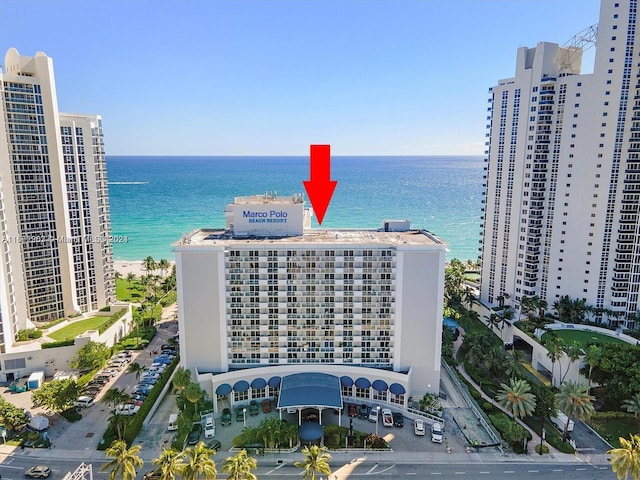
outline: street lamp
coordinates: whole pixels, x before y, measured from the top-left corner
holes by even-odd
[[[246,427],[246,408],[243,408],[243,426]]]
[[[545,431],[544,426],[543,427],[542,426],[541,436],[541,440],[539,448],[539,455],[543,455],[543,445],[545,438]],[[543,418],[543,424],[544,425],[544,420]]]
[[[378,435],[378,427],[380,412],[380,405],[376,406],[376,414],[377,412],[376,421],[376,438]]]

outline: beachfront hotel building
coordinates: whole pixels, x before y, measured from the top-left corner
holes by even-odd
[[[522,296],[539,296],[552,305],[562,295],[585,300],[587,305],[626,314],[639,312],[640,267],[640,36],[637,31],[637,0],[602,0],[599,22],[567,47],[541,41],[535,48],[520,47],[517,51],[515,76],[498,82],[490,91],[485,176],[481,249],[481,299],[489,304],[497,303],[500,296],[509,295],[507,301],[517,307]],[[594,42],[598,32],[593,73],[580,74],[583,48]]]
[[[100,116],[59,113],[52,59],[40,52],[33,57],[22,56],[12,47],[5,56],[4,70],[0,69],[0,231],[2,237],[0,271],[0,353],[11,351],[18,330],[32,327],[34,323],[53,320],[79,312],[94,311],[112,302],[115,298],[110,233],[109,207],[102,128]]]
[[[409,397],[439,392],[444,274],[446,244],[426,230],[411,229],[408,221],[385,221],[379,230],[309,228],[310,211],[305,209],[301,194],[285,198],[267,195],[237,198],[226,209],[226,228],[195,230],[174,244],[177,275],[181,365],[189,370],[214,400],[215,409],[254,399],[279,397],[278,409],[289,407],[343,408],[342,399],[405,408]],[[333,396],[324,397],[318,382],[333,385]],[[298,387],[298,395],[279,395],[284,389],[292,393]],[[318,392],[312,400],[302,398],[311,391]]]

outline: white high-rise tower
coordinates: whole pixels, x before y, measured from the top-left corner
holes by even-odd
[[[520,47],[518,51],[515,77],[503,80],[491,89],[488,145],[486,161],[486,191],[483,214],[481,299],[490,304],[497,303],[501,296],[517,307],[522,296],[538,296],[552,305],[562,295],[585,300],[586,304],[621,314],[629,326],[633,325],[633,314],[639,311],[640,264],[640,38],[636,33],[637,0],[602,0],[593,74],[580,74],[582,50],[578,45],[563,48],[553,43],[540,43],[534,48]]]
[[[3,240],[1,245],[0,306],[1,323],[0,352],[9,351],[18,330],[31,327],[33,323],[53,320],[73,313],[95,310],[113,301],[115,292],[111,248],[109,241],[110,227],[106,169],[100,116],[59,114],[55,85],[52,60],[40,51],[33,57],[22,56],[13,48],[6,53],[4,73],[0,71],[0,230]]]

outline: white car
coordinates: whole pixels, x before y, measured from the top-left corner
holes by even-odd
[[[128,403],[124,404],[120,404],[115,407],[114,412],[115,413],[119,415],[133,415],[139,411],[140,407],[137,405],[136,405]]]
[[[393,415],[391,410],[387,408],[383,408],[381,412],[382,414],[382,421],[384,426],[387,427],[392,427],[393,425]]]
[[[146,379],[153,379],[158,380],[160,376],[160,374],[152,372],[146,372],[148,373],[143,373],[140,378],[143,382]]]
[[[443,441],[443,434],[442,427],[440,423],[437,422],[431,425],[431,439],[433,443],[442,443]]]
[[[425,423],[424,421],[420,419],[416,419],[415,421],[414,419],[414,431],[415,435],[422,436],[424,436],[426,431],[425,427]]]
[[[378,409],[376,406],[372,406],[369,412],[368,419],[370,422],[374,423],[378,421]]]

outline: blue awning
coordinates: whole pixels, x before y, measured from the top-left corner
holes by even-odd
[[[392,383],[389,387],[390,392],[396,395],[402,395],[406,393],[405,388],[400,384],[396,383]]]
[[[380,379],[376,380],[372,383],[372,387],[377,391],[382,392],[387,390],[388,386],[386,382]]]
[[[281,409],[291,407],[304,408],[309,406],[317,408],[323,407],[339,409],[343,408],[341,393],[340,381],[339,377],[328,374],[316,372],[310,372],[287,375],[283,377],[278,400],[277,409]]]
[[[346,376],[343,376],[340,378],[341,384],[344,387],[350,387],[352,386],[354,382],[353,381],[350,377]]]
[[[269,387],[274,388],[278,387],[279,386],[281,381],[281,377],[279,376],[274,376],[269,379],[268,382]]]
[[[232,390],[232,386],[226,383],[223,383],[218,386],[215,391],[216,395],[228,395]]]
[[[267,383],[263,378],[257,378],[251,381],[251,388],[254,389],[262,389],[266,387]]]
[[[370,387],[371,385],[370,381],[367,379],[363,377],[359,377],[361,378],[356,379],[355,383],[356,387],[365,389]]]
[[[323,435],[323,426],[316,423],[306,422],[299,427],[299,436],[301,440],[307,442],[311,442],[316,441],[321,439]]]
[[[249,383],[248,382],[244,380],[240,380],[235,383],[233,387],[233,390],[237,392],[243,392],[248,391],[249,387]]]

